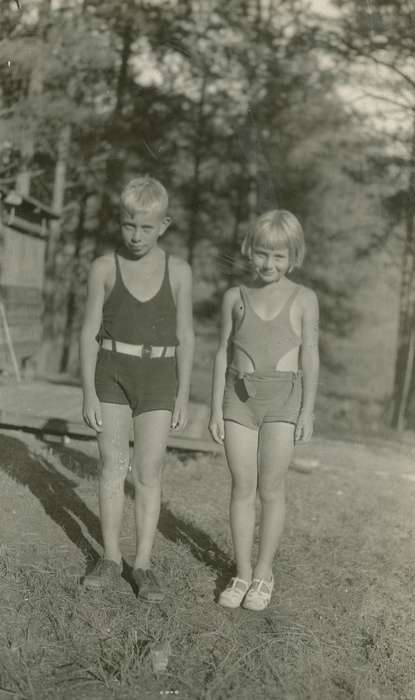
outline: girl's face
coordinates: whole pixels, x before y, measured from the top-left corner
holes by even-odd
[[[288,248],[284,246],[280,247],[272,248],[267,247],[258,243],[254,243],[251,250],[251,262],[256,278],[265,285],[277,282],[284,278],[290,268],[290,258]]]
[[[165,231],[170,223],[170,219],[157,211],[140,211],[133,214],[123,211],[121,217],[121,232],[124,245],[129,252],[136,258],[142,258],[156,246],[159,238]]]

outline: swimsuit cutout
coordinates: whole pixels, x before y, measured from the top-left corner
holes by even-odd
[[[245,353],[252,363],[255,373],[266,373],[273,372],[281,359],[290,351],[301,346],[301,339],[293,329],[290,318],[290,311],[294,300],[301,286],[297,286],[280,311],[275,317],[269,320],[261,319],[251,306],[246,288],[241,286],[240,291],[244,306],[244,315],[233,337],[233,345]]]

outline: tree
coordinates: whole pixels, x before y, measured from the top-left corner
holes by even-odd
[[[383,104],[383,112],[391,118],[376,121],[382,123],[389,156],[383,162],[395,166],[398,161],[402,167],[400,188],[405,192],[402,201],[402,217],[404,237],[401,273],[399,324],[390,422],[392,427],[402,430],[405,426],[411,397],[415,392],[414,335],[415,323],[415,238],[414,227],[415,205],[415,81],[414,74],[415,36],[412,30],[413,8],[407,0],[383,0],[374,6],[370,3],[364,4],[355,0],[343,0],[337,4],[341,11],[336,29],[330,28],[317,33],[322,46],[340,57],[359,79],[366,96]],[[403,117],[410,128],[400,127]],[[402,147],[406,148],[406,155],[402,156]]]

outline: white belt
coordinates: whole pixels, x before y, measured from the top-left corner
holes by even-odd
[[[101,342],[101,347],[104,349],[138,357],[151,359],[165,357],[174,357],[176,349],[175,346],[156,346],[144,344],[142,345],[136,345],[104,338]]]

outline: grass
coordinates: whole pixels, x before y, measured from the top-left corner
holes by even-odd
[[[288,473],[288,521],[275,566],[276,590],[270,608],[262,614],[224,610],[215,604],[215,597],[232,570],[231,547],[227,517],[229,482],[222,456],[169,454],[165,476],[164,500],[156,543],[156,570],[168,589],[165,603],[150,607],[136,599],[128,567],[119,587],[96,595],[79,584],[92,555],[100,551],[96,525],[96,461],[81,445],[45,445],[31,436],[0,433],[1,475],[5,505],[0,516],[1,528],[6,534],[0,556],[0,697],[73,700],[116,698],[122,700],[171,696],[193,700],[280,698],[284,700],[371,700],[414,700],[413,669],[415,665],[414,540],[413,512],[415,504],[414,451],[385,443],[361,444],[340,442],[321,437],[302,451],[307,457],[319,459],[319,467],[312,474]],[[134,551],[132,490],[129,484],[121,540],[126,561],[132,561]],[[168,644],[171,651],[166,672],[154,673],[152,653],[158,644]],[[81,533],[85,546],[74,535]]]

